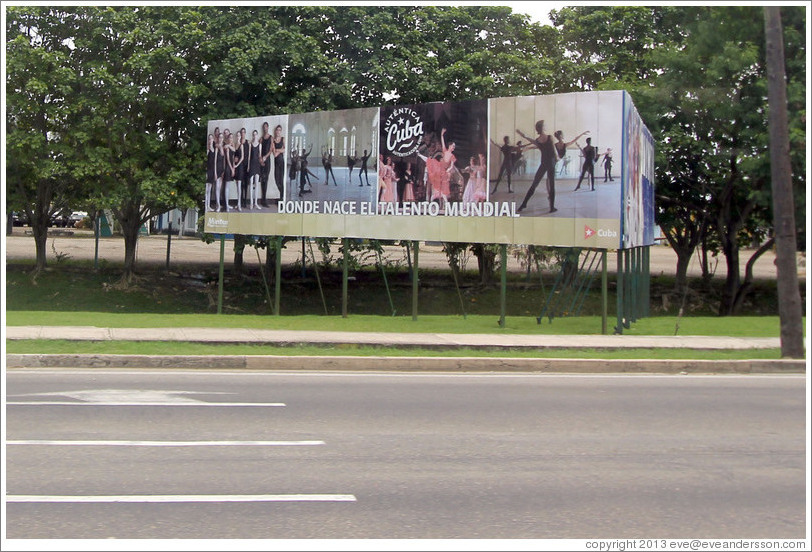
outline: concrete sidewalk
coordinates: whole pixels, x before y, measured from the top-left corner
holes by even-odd
[[[586,348],[606,351],[631,348],[687,348],[703,350],[737,350],[781,347],[779,338],[746,338],[695,336],[533,335],[409,333],[370,333],[213,328],[114,328],[51,326],[6,326],[6,340],[57,339],[81,341],[171,341],[218,344],[262,344],[288,346],[315,344],[324,346],[361,345],[387,347],[450,350],[465,348],[503,349],[505,353],[502,357],[404,357],[260,355],[127,355],[105,354],[6,354],[8,368],[124,368],[217,369],[291,371],[307,372],[331,370],[348,371],[459,372],[607,373],[714,374],[732,373],[803,374],[806,370],[806,360],[700,360],[521,358],[511,357],[511,351],[534,349],[561,349]]]
[[[224,328],[104,328],[89,326],[7,326],[6,340],[53,339],[84,341],[179,341],[196,343],[269,345],[292,346],[303,344],[334,345],[356,345],[407,348],[448,349],[466,348],[477,349],[561,349],[584,348],[607,350],[635,348],[687,348],[701,350],[714,350],[780,348],[780,338],[751,338],[696,336],[565,335],[497,334],[403,333],[377,332],[373,333],[347,332],[272,330]]]

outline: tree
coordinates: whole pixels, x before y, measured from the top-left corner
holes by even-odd
[[[665,45],[681,43],[684,36],[681,25],[682,21],[693,12],[693,8],[676,7],[616,6],[585,6],[564,8],[550,12],[551,20],[560,33],[560,47],[569,63],[562,66],[567,72],[565,83],[569,90],[616,89],[647,87],[660,68],[651,58],[651,54]]]
[[[635,104],[655,137],[657,157],[658,222],[678,254],[678,286],[683,287],[684,269],[696,244],[717,241],[727,261],[727,274],[719,314],[731,314],[740,308],[752,282],[752,272],[747,270],[742,281],[739,260],[741,244],[759,241],[766,246],[772,230],[770,207],[763,34],[759,7],[581,7],[564,9],[552,14],[553,23],[562,27],[562,43],[574,65],[572,78],[583,87],[604,89],[625,88],[632,94]],[[784,14],[790,111],[793,175],[794,182],[805,185],[803,153],[805,146],[804,124],[805,74],[803,35],[805,20],[801,8],[788,8]],[[761,246],[746,262],[746,270],[767,249]],[[803,204],[802,186],[795,191]]]
[[[194,148],[190,140],[189,127],[195,120],[194,114],[201,90],[192,69],[201,65],[197,55],[197,44],[205,38],[201,28],[202,15],[194,9],[140,7],[136,8],[78,8],[68,14],[67,20],[75,29],[71,62],[79,75],[78,94],[80,98],[77,108],[82,116],[72,131],[81,141],[75,154],[80,175],[95,184],[96,200],[110,208],[121,226],[125,244],[123,282],[128,283],[134,274],[136,245],[140,229],[151,217],[177,206],[189,206],[198,193],[199,167],[195,157],[188,154]]]
[[[557,65],[562,56],[557,47],[555,30],[528,23],[526,17],[511,13],[509,8],[497,6],[477,7],[421,7],[370,7],[332,8],[324,12],[323,27],[317,31],[324,39],[322,45],[326,55],[340,65],[345,80],[353,83],[352,98],[357,105],[372,106],[382,104],[382,98],[402,104],[455,100],[466,100],[504,95],[548,93],[556,86],[558,75]]]
[[[758,8],[701,8],[695,20],[688,20],[683,28],[688,37],[683,45],[664,49],[654,56],[663,69],[652,94],[664,108],[659,119],[660,125],[670,133],[681,132],[686,139],[695,142],[692,148],[701,178],[694,182],[682,179],[681,184],[694,188],[691,193],[705,199],[707,203],[693,206],[696,220],[707,220],[718,239],[727,263],[727,273],[719,310],[722,315],[735,313],[741,306],[752,281],[752,272],[748,269],[742,281],[739,257],[742,243],[768,240],[771,232],[769,190],[769,155],[766,131],[766,85],[764,65],[763,30],[759,24]],[[685,141],[661,140],[665,156],[680,155],[679,148]],[[746,262],[747,269],[767,248],[760,246]],[[793,82],[800,76],[796,73],[790,77]]]
[[[36,254],[35,274],[45,268],[47,261],[46,252],[47,230],[53,215],[68,206],[77,183],[70,173],[68,162],[71,153],[68,139],[72,119],[74,73],[66,62],[70,52],[64,42],[67,38],[60,11],[46,8],[32,7],[14,7],[7,10],[7,105],[6,168],[9,206],[26,213],[35,240]]]

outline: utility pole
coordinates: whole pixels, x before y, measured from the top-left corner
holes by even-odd
[[[784,48],[780,9],[777,5],[764,7],[768,88],[770,153],[774,226],[776,249],[777,285],[779,308],[781,344],[781,357],[804,358],[804,349],[802,314],[802,304],[798,285],[796,253],[797,249],[792,178],[790,162]]]

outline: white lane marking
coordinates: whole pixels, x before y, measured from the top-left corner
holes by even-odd
[[[86,390],[64,391],[41,393],[32,393],[16,396],[50,396],[67,397],[85,402],[98,403],[166,403],[193,404],[204,402],[183,395],[206,394],[234,394],[223,392],[213,392],[209,393],[178,390],[153,390],[131,389],[88,389]]]
[[[162,406],[205,407],[285,407],[286,403],[227,403],[223,402],[211,403],[195,401],[186,403],[187,402],[78,402],[56,401],[28,401],[24,402],[16,401],[14,402],[5,402],[7,406],[33,405],[54,406]]]
[[[282,407],[285,403],[258,403],[206,402],[188,397],[183,395],[204,394],[236,394],[225,392],[205,392],[174,390],[107,389],[82,390],[9,395],[31,397],[39,396],[46,397],[55,396],[76,399],[76,402],[68,401],[9,401],[6,405],[28,405],[32,404],[58,406],[88,405],[109,406],[254,406]]]
[[[107,496],[61,496],[39,495],[6,495],[6,503],[185,503],[194,502],[198,503],[235,502],[353,502],[358,501],[354,495],[346,494],[274,494],[269,495],[129,495]]]
[[[5,445],[52,446],[131,446],[154,447],[191,447],[214,446],[313,446],[324,445],[325,441],[314,440],[292,441],[148,441],[126,440],[96,440],[92,441],[86,440],[8,440]]]

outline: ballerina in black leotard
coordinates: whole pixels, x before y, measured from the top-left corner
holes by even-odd
[[[261,154],[261,144],[259,140],[258,133],[255,129],[252,133],[252,141],[249,150],[248,170],[249,190],[249,209],[261,209],[258,202],[260,190],[259,188],[260,184],[261,166],[260,158]]]
[[[277,125],[274,130],[274,136],[271,145],[271,154],[273,158],[274,176],[275,181],[279,194],[278,202],[283,199],[283,190],[284,168],[285,162],[284,157],[285,147],[284,136],[281,135],[283,130],[281,125]]]
[[[517,133],[530,142],[525,148],[532,147],[538,148],[541,154],[541,161],[532,183],[521,205],[516,211],[519,212],[526,208],[528,202],[534,193],[536,188],[540,182],[542,177],[547,176],[546,184],[547,182],[548,200],[550,209],[550,213],[556,212],[555,203],[555,164],[556,152],[553,142],[553,137],[544,133],[544,120],[538,120],[535,126],[537,134],[537,138],[530,138],[521,131],[517,129]]]

